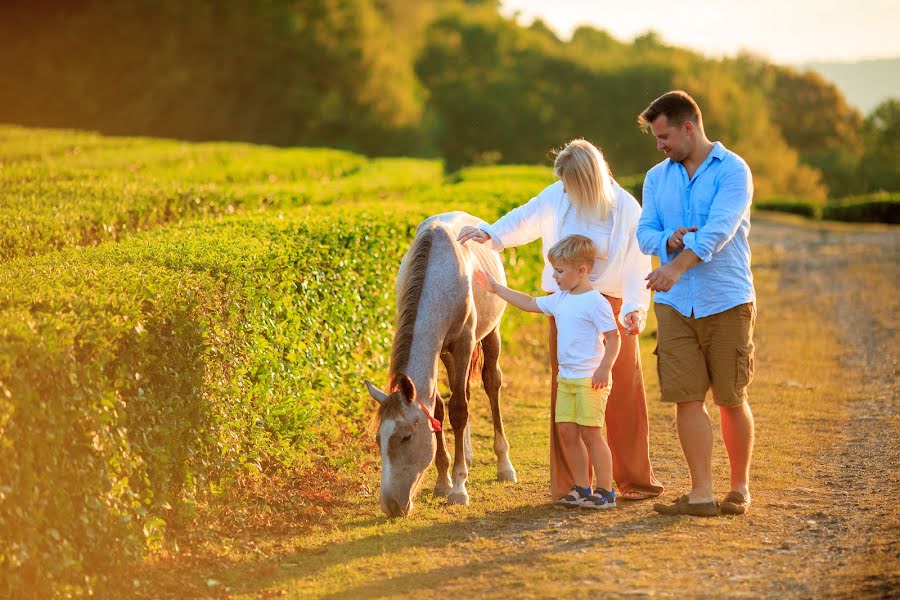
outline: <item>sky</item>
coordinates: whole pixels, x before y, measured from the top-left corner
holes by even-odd
[[[502,12],[509,17],[519,11],[521,24],[529,24],[538,16],[565,40],[579,24],[587,24],[606,31],[622,41],[628,41],[650,29],[656,31],[666,43],[694,49],[708,56],[719,57],[747,50],[780,64],[797,64],[815,61],[851,61],[875,58],[900,58],[900,0],[684,0],[677,2],[657,0],[620,1],[600,0],[502,0]]]

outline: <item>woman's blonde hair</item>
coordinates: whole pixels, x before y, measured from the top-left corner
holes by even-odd
[[[607,163],[600,150],[584,139],[576,139],[567,144],[563,150],[559,151],[555,159],[554,172],[563,182],[567,194],[575,206],[578,218],[588,221],[605,221],[614,202],[614,191],[611,174]]]

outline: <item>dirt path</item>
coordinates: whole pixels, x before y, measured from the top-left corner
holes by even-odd
[[[547,374],[544,351],[544,322],[537,317],[510,333],[503,360],[505,413],[519,484],[495,483],[489,422],[482,391],[476,390],[473,440],[477,461],[470,474],[470,506],[450,507],[424,490],[411,518],[387,522],[377,509],[377,473],[352,490],[341,518],[300,534],[233,534],[219,530],[202,546],[184,549],[180,556],[148,562],[138,575],[134,594],[149,597],[405,597],[415,594],[468,597],[575,597],[583,595],[688,597],[896,597],[900,592],[900,512],[896,498],[900,452],[896,364],[900,302],[895,285],[900,273],[900,231],[896,228],[820,225],[779,217],[755,216],[751,238],[759,303],[757,376],[750,397],[758,429],[752,474],[754,503],[749,516],[706,519],[656,516],[648,502],[628,503],[601,514],[553,509],[547,504]],[[672,408],[658,403],[652,333],[641,340],[650,407],[651,457],[669,498],[687,490],[688,476],[676,437]],[[714,447],[714,476],[720,497],[727,491],[728,463],[720,436]],[[717,430],[718,415],[710,410]]]
[[[805,289],[814,306],[837,324],[837,339],[822,342],[839,344],[844,373],[840,376],[851,389],[834,432],[834,437],[814,465],[821,485],[805,495],[819,499],[805,515],[808,526],[798,532],[810,547],[803,559],[820,563],[826,575],[810,588],[817,593],[895,597],[900,591],[900,520],[895,496],[900,489],[900,413],[898,409],[897,359],[900,306],[897,284],[900,273],[900,233],[895,229],[873,228],[861,230],[851,227],[795,227],[779,221],[757,219],[753,229],[755,243],[773,250],[779,257],[782,287],[799,287]]]

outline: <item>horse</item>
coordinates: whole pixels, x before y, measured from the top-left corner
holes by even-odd
[[[509,445],[505,436],[499,404],[502,375],[499,364],[501,344],[499,326],[506,302],[473,284],[473,272],[484,270],[500,283],[507,283],[503,266],[497,253],[481,244],[472,243],[461,245],[456,240],[459,230],[465,225],[477,225],[481,220],[462,212],[451,212],[430,217],[419,225],[413,243],[401,262],[396,283],[396,322],[389,369],[389,392],[384,392],[368,381],[364,381],[369,393],[379,406],[372,423],[382,460],[380,502],[383,512],[391,518],[408,515],[428,467],[434,462],[438,471],[434,495],[447,498],[448,504],[468,504],[467,480],[472,458],[468,416],[469,382],[475,373],[480,354],[482,358],[481,377],[491,406],[498,481],[517,482],[516,472],[509,458]],[[451,482],[449,471],[450,462],[444,439],[443,424],[447,407],[454,436],[454,458]],[[445,365],[451,394],[446,407],[437,387],[438,359]]]

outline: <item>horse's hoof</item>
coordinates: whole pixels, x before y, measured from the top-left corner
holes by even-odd
[[[465,492],[453,492],[448,495],[447,500],[448,504],[453,505],[468,505],[469,501],[469,495]]]
[[[435,497],[447,497],[449,494],[452,486],[448,483],[442,485],[439,483],[435,485],[433,493]]]
[[[498,471],[497,476],[497,481],[502,482],[506,482],[517,483],[517,476],[516,472],[514,468],[510,468],[510,469],[502,471]]]

